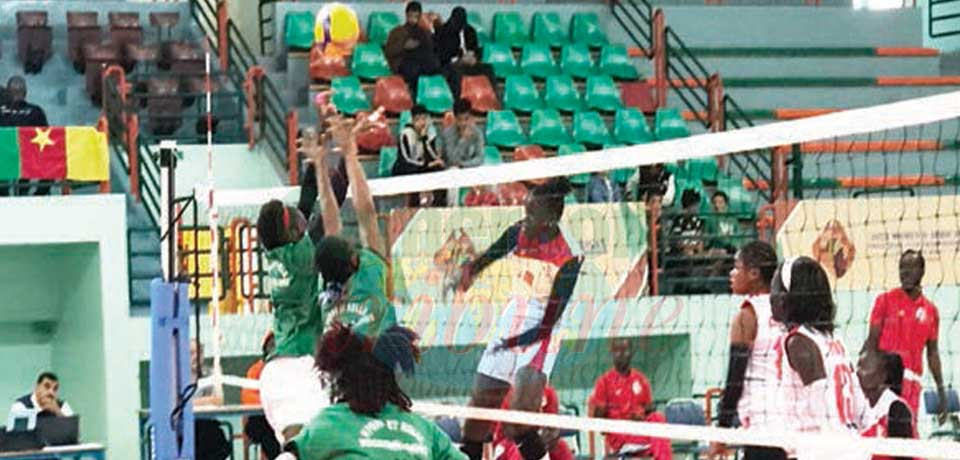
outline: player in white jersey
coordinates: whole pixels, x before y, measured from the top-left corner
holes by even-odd
[[[785,331],[782,323],[773,319],[769,298],[770,285],[778,264],[775,249],[765,242],[756,241],[744,245],[736,254],[734,266],[730,273],[730,286],[733,294],[746,296],[731,322],[729,359],[726,383],[720,405],[719,426],[728,428],[736,426],[738,414],[741,427],[748,428],[782,427],[785,415],[781,397],[778,391],[779,383],[777,364],[779,345]],[[753,446],[745,446],[743,458],[747,460],[786,460],[786,453],[780,448]],[[714,443],[711,447],[711,456],[716,458],[724,456],[724,446]]]
[[[819,263],[808,257],[799,257],[783,261],[775,276],[771,288],[771,304],[775,319],[781,320],[789,330],[783,341],[783,355],[779,363],[783,395],[787,404],[787,416],[785,421],[790,429],[805,432],[857,433],[856,424],[858,420],[857,403],[863,396],[841,340],[833,335],[836,309],[827,275]],[[869,458],[867,454],[855,451],[846,445],[815,445],[796,450],[798,459],[859,460]]]
[[[908,403],[901,395],[903,383],[904,365],[899,353],[868,351],[861,355],[858,363],[857,376],[869,403],[861,422],[861,435],[865,437],[892,438],[911,438],[916,436],[914,417]],[[874,456],[872,460],[893,460],[889,456]],[[913,460],[898,456],[895,460]]]

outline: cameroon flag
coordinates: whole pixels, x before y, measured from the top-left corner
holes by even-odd
[[[97,182],[108,180],[109,172],[109,161],[106,135],[92,127],[22,127],[18,128],[0,128],[0,182],[18,179],[31,179],[66,180]]]

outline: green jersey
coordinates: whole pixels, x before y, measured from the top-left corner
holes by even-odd
[[[326,304],[324,310],[328,327],[335,320],[350,326],[360,334],[367,334],[378,335],[383,331],[397,324],[395,308],[390,303],[386,295],[387,275],[388,271],[386,261],[379,255],[369,249],[363,248],[359,254],[359,268],[349,281],[345,292],[340,301]]]
[[[301,356],[313,354],[317,335],[322,332],[322,320],[321,311],[316,304],[318,292],[318,277],[314,262],[314,244],[307,234],[300,241],[275,248],[265,253],[270,299],[273,307],[274,319],[273,330],[277,347],[269,358],[280,356]]]
[[[417,415],[403,411],[393,404],[389,404],[375,417],[353,413],[345,402],[324,408],[293,440],[301,460],[355,459],[410,460],[465,460],[466,456],[455,447],[449,438],[435,423]]]

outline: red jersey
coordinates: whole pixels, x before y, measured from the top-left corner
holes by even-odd
[[[554,238],[546,242],[528,239],[521,227],[518,237],[515,252],[516,256],[538,260],[553,264],[557,267],[561,267],[567,262],[573,258],[572,251],[565,238],[562,232],[558,232]]]
[[[590,400],[592,406],[606,408],[606,418],[623,420],[644,419],[646,408],[653,402],[651,387],[647,377],[641,372],[635,369],[631,369],[628,375],[624,376],[615,369],[611,369],[597,380]]]
[[[494,460],[519,460],[522,458],[518,449],[513,441],[505,437],[502,430],[502,424],[497,423],[494,430],[494,436],[493,440],[494,448]],[[542,413],[557,414],[559,410],[559,401],[555,390],[550,385],[545,386],[540,411]],[[563,440],[559,440],[552,450],[549,453],[549,460],[573,460],[573,456],[568,446]],[[512,390],[506,395],[500,409],[510,410],[510,401],[512,397]]]
[[[939,318],[937,308],[922,295],[912,300],[902,288],[895,288],[877,297],[871,315],[870,322],[871,326],[881,326],[878,350],[898,353],[902,358],[904,367],[919,376],[923,374],[923,351],[927,342],[938,338],[939,328]]]

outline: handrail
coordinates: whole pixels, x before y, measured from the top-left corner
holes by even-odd
[[[243,87],[246,98],[247,108],[247,117],[244,125],[248,134],[248,148],[252,151],[256,142],[256,129],[255,124],[258,119],[263,123],[263,118],[259,108],[262,104],[262,80],[265,74],[264,69],[260,66],[252,66],[246,73],[245,81]]]
[[[957,7],[960,2],[960,0],[929,0],[927,11],[928,13],[928,34],[930,38],[941,38],[960,34],[960,14]],[[954,8],[947,7],[948,12],[944,13],[938,14],[938,5],[942,6],[953,4]],[[944,30],[939,31],[935,31],[935,25],[938,23],[947,23]]]

